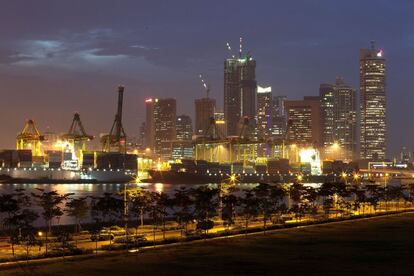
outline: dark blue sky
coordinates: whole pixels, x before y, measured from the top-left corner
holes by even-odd
[[[380,1],[362,0],[243,1],[237,0],[215,1],[138,1],[74,0],[60,1],[52,0],[36,1],[14,0],[2,2],[0,13],[0,92],[1,128],[0,147],[13,147],[15,135],[22,128],[25,119],[34,118],[43,132],[47,127],[56,132],[68,131],[73,112],[79,111],[88,131],[95,136],[110,129],[116,107],[116,86],[123,83],[126,87],[125,98],[125,126],[127,134],[136,135],[139,125],[144,119],[144,99],[149,96],[174,97],[178,100],[178,112],[193,115],[193,100],[204,93],[197,75],[202,72],[211,84],[212,94],[221,106],[223,95],[223,61],[229,54],[225,46],[227,41],[236,49],[239,36],[244,37],[244,49],[249,50],[257,61],[257,81],[264,85],[271,85],[275,95],[286,95],[292,99],[308,95],[317,95],[320,82],[333,82],[339,74],[353,87],[358,88],[358,48],[369,47],[371,39],[386,53],[388,74],[387,81],[390,152],[395,153],[401,145],[414,146],[412,75],[414,59],[414,1],[404,0]]]

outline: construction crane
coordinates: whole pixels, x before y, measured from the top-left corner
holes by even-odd
[[[234,59],[235,57],[234,53],[233,55],[232,53],[232,49],[229,42],[227,42],[226,45],[227,48],[230,53],[232,58]]]
[[[118,101],[117,112],[112,126],[109,134],[102,137],[101,142],[103,146],[103,151],[108,152],[112,151],[112,149],[117,149],[118,152],[126,152],[126,135],[122,123],[122,119],[123,97],[124,87],[119,85],[118,90]]]
[[[62,140],[67,142],[73,150],[73,152],[77,158],[81,156],[81,152],[86,150],[86,143],[94,139],[93,135],[88,135],[85,130],[81,121],[79,113],[75,113],[70,127],[68,132],[65,134],[61,136]]]
[[[16,146],[17,150],[21,150],[28,149],[32,150],[32,156],[42,156],[41,146],[41,142],[45,140],[44,136],[41,135],[35,123],[32,119],[28,119],[22,131],[17,135],[16,140]]]
[[[199,76],[199,77],[202,83],[202,84],[206,91],[206,98],[209,98],[210,89],[210,85],[207,84],[204,79],[201,73]]]

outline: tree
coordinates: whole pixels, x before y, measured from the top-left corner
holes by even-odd
[[[6,220],[6,224],[11,228],[11,237],[12,251],[13,257],[15,253],[14,250],[14,245],[20,243],[25,242],[26,246],[27,258],[29,253],[29,246],[31,246],[35,229],[33,225],[38,218],[38,214],[33,211],[29,209],[21,209],[18,206],[19,210],[12,215]]]
[[[135,189],[137,190],[127,191],[128,202],[129,200],[131,208],[130,209],[131,213],[135,215],[137,219],[137,224],[135,230],[135,232],[137,235],[139,224],[142,228],[144,224],[144,215],[146,211],[149,207],[151,200],[151,194],[147,191],[140,189]]]
[[[168,214],[167,209],[171,207],[172,203],[172,202],[168,194],[161,192],[157,198],[156,196],[156,208],[159,214],[159,217],[161,218],[162,230],[163,234],[163,238],[165,241],[166,227],[166,218]]]
[[[66,203],[66,208],[65,210],[68,216],[73,217],[75,220],[75,232],[77,233],[80,231],[81,227],[81,220],[87,217],[87,216],[89,212],[89,207],[87,199],[87,197],[83,197],[79,198],[72,198],[67,202]]]
[[[238,207],[239,201],[238,197],[232,194],[227,194],[222,197],[222,202],[223,204],[221,213],[221,217],[223,221],[224,226],[228,228],[233,225],[234,225],[235,222],[236,210],[237,205]]]
[[[244,195],[241,199],[241,214],[244,218],[245,222],[245,231],[247,235],[247,233],[249,222],[250,220],[258,215],[258,209],[257,207],[258,201],[254,194],[252,190],[248,190],[244,192]]]
[[[124,201],[118,197],[114,196],[110,193],[104,193],[104,195],[95,199],[91,208],[94,214],[95,219],[98,219],[97,222],[98,223],[101,223],[109,227],[109,235],[112,235],[111,225],[112,226],[115,224],[117,220],[121,219],[124,207]],[[112,244],[112,240],[110,237],[110,245]],[[99,222],[99,218],[101,221]]]
[[[191,196],[192,190],[186,189],[185,187],[181,187],[175,190],[174,198],[172,200],[173,214],[177,222],[180,226],[181,230],[181,238],[183,235],[183,228],[187,234],[188,230],[188,225],[193,219],[193,215],[191,209],[194,202]]]
[[[257,207],[263,219],[263,232],[265,235],[267,221],[271,218],[272,213],[275,211],[271,196],[271,188],[269,184],[261,183],[253,189],[254,194],[256,198],[258,204]]]
[[[219,190],[217,189],[210,188],[206,186],[202,186],[193,190],[194,202],[194,215],[197,222],[197,229],[204,231],[206,235],[209,229],[214,228],[214,223],[212,219],[215,216],[217,208],[216,207],[218,202],[217,198]]]
[[[39,191],[39,193],[31,193],[32,197],[37,201],[38,206],[42,208],[42,212],[41,214],[46,224],[46,228],[47,228],[45,237],[46,255],[48,252],[48,233],[51,232],[52,222],[53,218],[60,218],[64,214],[61,206],[67,199],[71,194],[65,194],[61,195],[55,190],[47,192],[43,189],[37,188],[35,189]]]

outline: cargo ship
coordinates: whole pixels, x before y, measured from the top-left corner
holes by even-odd
[[[297,175],[290,173],[287,160],[282,159],[280,160],[271,160],[266,164],[257,165],[249,167],[237,162],[230,164],[221,164],[213,162],[209,162],[202,160],[181,160],[181,162],[172,164],[170,170],[149,170],[148,172],[151,178],[142,181],[149,182],[171,184],[198,184],[219,183],[229,181],[231,177],[235,178],[235,181],[242,183],[260,183],[258,182],[274,183],[289,182],[295,180]]]
[[[137,156],[133,154],[129,154],[94,152],[83,152],[82,161],[72,159],[71,155],[65,158],[65,154],[59,151],[51,151],[46,153],[46,158],[36,156],[32,156],[32,150],[4,150],[0,152],[0,182],[3,183],[123,183],[135,181],[137,173]]]

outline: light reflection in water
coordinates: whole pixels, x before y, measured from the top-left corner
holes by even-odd
[[[161,193],[164,192],[164,184],[160,183],[157,183],[153,186],[155,186],[155,190],[157,193]]]

